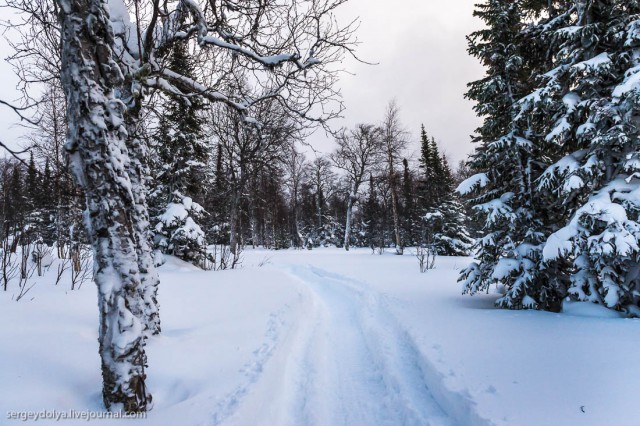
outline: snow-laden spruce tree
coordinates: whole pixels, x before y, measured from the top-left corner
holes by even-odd
[[[378,222],[380,218],[380,209],[378,203],[377,194],[374,179],[372,174],[370,173],[367,199],[363,206],[363,226],[365,229],[365,234],[364,238],[365,244],[373,250],[375,249],[379,240],[377,233],[378,227]]]
[[[310,230],[307,236],[307,247],[318,246],[324,246],[330,244],[341,245],[337,241],[333,241],[331,230],[336,223],[336,218],[331,216],[327,201],[333,197],[337,190],[337,182],[338,178],[332,169],[332,163],[328,156],[320,156],[315,158],[308,166],[307,172],[310,195],[310,199],[315,215],[314,220],[308,224]]]
[[[166,254],[174,255],[197,266],[205,268],[207,264],[206,259],[207,245],[200,223],[206,213],[197,201],[202,199],[204,188],[207,184],[207,176],[204,169],[208,161],[209,148],[204,140],[203,121],[204,100],[197,96],[188,97],[170,94],[165,103],[165,110],[160,119],[160,124],[153,148],[153,185],[150,201],[153,228],[156,233],[154,237],[155,248]],[[194,58],[189,57],[186,44],[176,43],[169,48],[168,68],[189,78],[193,78],[195,71]]]
[[[403,246],[408,247],[417,245],[420,239],[419,234],[419,229],[420,215],[417,207],[416,198],[415,177],[414,172],[410,169],[408,160],[405,158],[403,162],[402,195],[402,230]]]
[[[208,268],[209,264],[205,234],[197,222],[204,215],[204,209],[190,198],[176,192],[171,201],[166,207],[163,213],[157,218],[158,222],[155,226],[155,245],[164,253],[173,255],[204,269]]]
[[[424,125],[421,126],[421,143],[419,163],[419,168],[420,172],[418,181],[417,194],[418,207],[420,219],[419,223],[420,233],[419,244],[425,246],[434,246],[434,235],[438,232],[441,221],[441,215],[437,208],[441,201],[442,192],[440,191],[441,187],[442,170],[435,140],[427,135]]]
[[[454,191],[454,182],[446,156],[440,154],[435,138],[429,138],[423,125],[421,131],[421,155],[419,159],[419,168],[421,173],[418,191],[418,199],[421,212],[421,245],[432,246],[437,253],[443,255],[468,255],[472,241],[467,230],[463,206]]]
[[[569,283],[568,293],[573,299],[595,302],[634,316],[640,316],[640,220],[640,71],[640,2],[611,0],[594,2],[576,1],[569,4],[558,18],[548,38],[553,40],[554,64],[538,93],[549,92],[546,109],[555,112],[544,131],[545,139],[562,157],[547,169],[539,183],[541,192],[554,199],[558,229],[547,240],[543,256]]]
[[[437,169],[441,170],[441,176],[438,180],[440,182],[442,194],[440,202],[436,209],[439,213],[440,219],[440,223],[434,238],[435,247],[438,254],[452,256],[469,256],[473,241],[469,234],[466,223],[466,213],[463,204],[455,192],[455,187],[453,177],[446,156],[442,155],[439,160],[440,164]]]
[[[464,292],[472,294],[487,290],[491,284],[502,284],[507,292],[495,303],[501,307],[513,309],[536,308],[557,310],[563,293],[548,279],[542,266],[542,251],[547,231],[539,199],[535,196],[536,180],[545,162],[534,127],[534,120],[545,119],[546,115],[533,108],[545,102],[534,96],[522,99],[531,92],[530,84],[546,71],[542,66],[546,60],[539,38],[526,32],[525,17],[537,16],[539,10],[523,9],[520,2],[501,0],[490,0],[477,6],[474,14],[485,22],[487,27],[468,36],[470,54],[480,59],[486,68],[486,75],[483,79],[470,83],[467,97],[477,102],[474,110],[485,119],[474,140],[478,144],[469,164],[476,174],[465,181],[457,188],[460,194],[475,194],[471,201],[484,222],[483,235],[475,242],[476,261],[462,271],[461,278],[464,282]],[[530,8],[540,6],[535,2],[528,2]],[[556,19],[547,15],[546,20]]]
[[[638,256],[637,152],[638,148],[638,1],[580,1],[520,3],[523,9],[512,15],[506,12],[517,9],[518,3],[492,1],[480,7],[481,16],[488,24],[488,29],[471,35],[471,53],[483,59],[489,71],[486,79],[471,84],[470,97],[478,102],[477,111],[485,116],[485,124],[478,132],[482,143],[470,163],[478,173],[460,186],[460,192],[477,192],[476,208],[486,211],[488,234],[478,242],[479,260],[464,271],[467,291],[471,293],[484,289],[491,283],[504,283],[508,293],[497,302],[501,307],[558,309],[561,300],[567,293],[575,299],[592,301],[634,315],[638,314],[637,260]]]
[[[419,209],[425,212],[435,207],[439,202],[440,188],[438,180],[441,176],[442,171],[437,168],[440,166],[439,157],[437,150],[437,145],[434,139],[428,136],[424,126],[422,124],[420,138],[420,147],[419,170],[420,170],[417,189],[417,198]]]

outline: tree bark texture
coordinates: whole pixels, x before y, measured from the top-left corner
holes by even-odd
[[[151,397],[145,386],[146,355],[144,350],[147,333],[143,318],[147,317],[139,250],[145,251],[143,213],[139,208],[140,194],[139,180],[131,177],[132,165],[129,155],[127,126],[124,118],[126,107],[116,95],[117,88],[122,85],[124,78],[112,51],[113,37],[106,4],[99,0],[57,0],[60,10],[62,61],[62,80],[67,100],[68,132],[65,148],[68,153],[73,174],[86,196],[85,224],[94,252],[94,280],[98,288],[99,320],[99,351],[101,358],[103,381],[103,400],[107,409],[131,412],[145,411],[150,407]]]

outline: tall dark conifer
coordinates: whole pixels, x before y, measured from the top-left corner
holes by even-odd
[[[542,250],[547,230],[538,200],[535,195],[535,183],[547,159],[541,155],[541,150],[531,124],[538,116],[523,113],[522,98],[531,92],[531,84],[543,73],[546,56],[540,54],[539,47],[544,44],[525,22],[525,17],[534,18],[540,12],[534,9],[542,2],[529,1],[523,10],[522,2],[502,0],[490,0],[477,6],[474,14],[485,22],[486,28],[473,33],[468,37],[470,53],[486,65],[487,77],[469,84],[468,98],[477,102],[474,110],[485,119],[473,140],[478,144],[469,164],[476,174],[461,184],[459,191],[464,194],[474,193],[475,197],[471,201],[484,222],[483,234],[476,242],[476,261],[463,271],[461,278],[465,283],[465,292],[472,294],[487,290],[491,284],[504,284],[507,293],[496,302],[498,306],[511,309],[530,308],[557,309],[563,294],[548,278],[542,265]]]
[[[24,214],[27,209],[27,201],[25,196],[22,167],[20,163],[15,163],[12,168],[11,172],[10,185],[8,189],[8,201],[6,207],[6,214],[5,218],[7,226],[14,232],[18,231],[22,226],[24,222]]]
[[[460,193],[475,193],[474,206],[485,218],[484,236],[477,242],[478,260],[463,272],[467,293],[484,290],[492,283],[505,284],[506,294],[496,303],[507,308],[559,309],[561,299],[568,295],[575,299],[592,301],[637,316],[640,312],[640,285],[635,278],[640,250],[639,198],[637,177],[640,169],[637,152],[640,135],[637,125],[640,109],[638,81],[640,37],[639,4],[638,0],[558,1],[529,1],[517,2],[492,0],[477,6],[476,14],[486,22],[488,28],[470,35],[470,52],[487,66],[487,78],[471,83],[467,96],[477,102],[476,111],[485,118],[476,140],[480,143],[470,163],[476,174],[460,185]]]
[[[432,151],[431,139],[427,134],[423,124],[421,128],[420,141],[421,146],[420,151],[419,165],[420,173],[418,185],[418,202],[421,210],[427,210],[435,205],[436,192],[436,187],[434,184],[435,176],[435,172],[433,168],[433,158],[434,154]]]
[[[403,161],[402,200],[403,198],[402,211],[402,224],[404,244],[405,247],[409,247],[418,244],[419,237],[416,233],[419,221],[419,215],[416,203],[414,185],[414,180],[409,165],[408,161],[405,157]]]
[[[381,211],[379,203],[375,180],[372,174],[369,175],[369,186],[367,199],[363,209],[363,220],[365,232],[365,244],[373,250],[380,245],[381,237],[380,233]]]
[[[439,215],[439,225],[434,239],[436,248],[439,254],[454,256],[467,256],[469,255],[473,240],[470,236],[467,227],[464,207],[459,197],[454,191],[454,179],[446,156],[442,155],[439,159],[437,169],[439,170],[438,183],[440,190],[437,208]]]
[[[205,107],[201,98],[172,95],[168,100],[166,110],[161,120],[155,152],[156,159],[154,188],[150,201],[152,214],[155,224],[155,246],[165,253],[174,255],[205,268],[207,255],[205,234],[200,225],[205,213],[200,203],[203,197],[204,170],[208,159],[208,149],[204,141],[202,111]],[[172,47],[168,68],[187,76],[193,76],[194,70],[193,60],[187,52],[188,46],[183,43],[175,43]]]
[[[41,194],[41,183],[39,177],[39,173],[35,163],[33,153],[31,153],[26,173],[25,186],[25,197],[28,209],[32,211],[39,207]]]
[[[640,70],[640,3],[636,0],[600,0],[587,2],[579,1],[560,5],[558,19],[551,25],[542,23],[535,28],[551,45],[553,62],[528,102],[524,113],[535,114],[548,118],[539,122],[536,131],[543,136],[547,149],[555,153],[557,161],[548,168],[539,182],[539,191],[549,202],[555,232],[548,238],[544,251],[547,266],[567,289],[569,295],[576,300],[590,301],[640,317],[640,281],[637,277],[640,252],[640,179],[640,131],[638,124],[640,117],[640,86],[638,77]]]

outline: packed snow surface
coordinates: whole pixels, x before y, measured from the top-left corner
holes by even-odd
[[[640,392],[638,320],[620,318],[615,312],[588,303],[566,303],[563,313],[497,310],[492,306],[499,293],[463,297],[457,279],[459,269],[467,265],[469,258],[439,257],[434,269],[422,274],[409,249],[404,256],[371,254],[370,250],[315,249],[311,251],[246,250],[241,270],[205,272],[171,257],[161,269],[160,297],[163,332],[148,342],[148,385],[154,396],[154,407],[145,420],[126,420],[126,424],[181,425],[637,425],[637,396]],[[102,410],[100,364],[98,356],[96,290],[89,282],[74,291],[43,279],[19,302],[11,300],[11,289],[0,297],[3,319],[0,323],[0,425],[22,422],[5,418],[7,412],[26,410]],[[115,420],[100,420],[100,424],[123,423]]]

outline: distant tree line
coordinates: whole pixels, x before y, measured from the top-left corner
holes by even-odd
[[[59,169],[56,164],[45,160],[44,165],[36,164],[32,153],[28,162],[23,163],[13,159],[0,159],[0,212],[2,223],[2,238],[11,240],[14,247],[21,243],[32,243],[41,242],[49,246],[55,246],[62,250],[68,249],[72,244],[87,243],[82,226],[82,202],[81,195],[64,169]]]
[[[378,125],[364,124],[338,133],[333,153],[310,157],[300,152],[302,132],[273,104],[264,108],[261,129],[246,125],[236,113],[224,107],[212,109],[196,102],[185,103],[178,99],[166,101],[168,105],[154,125],[150,124],[145,132],[149,138],[151,177],[148,194],[153,245],[159,252],[175,255],[202,268],[216,268],[225,249],[232,258],[238,258],[243,247],[287,248],[346,247],[368,247],[377,252],[392,249],[401,254],[404,247],[424,246],[444,255],[468,255],[470,247],[469,222],[464,206],[453,191],[458,182],[464,178],[464,163],[455,174],[433,138],[422,127],[420,134],[420,155],[417,161],[407,161],[408,134],[400,127],[397,107],[390,103],[386,118]],[[87,242],[82,226],[82,194],[67,172],[65,160],[54,147],[56,142],[39,129],[30,136],[31,156],[24,164],[11,158],[0,162],[2,222],[5,234],[63,247]],[[222,246],[212,251],[211,245]]]

